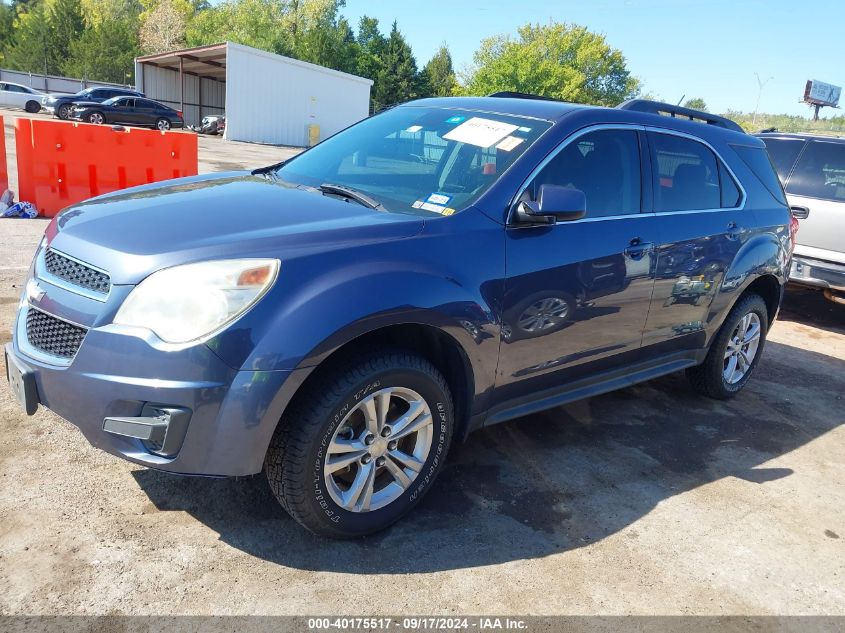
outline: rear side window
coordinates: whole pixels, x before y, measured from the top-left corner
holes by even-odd
[[[765,148],[734,145],[731,146],[744,162],[764,185],[770,191],[777,201],[785,205],[787,204],[781,183]]]
[[[794,164],[804,145],[805,141],[800,139],[787,139],[761,138],[765,144],[771,160],[782,183],[785,183]]]
[[[705,145],[693,140],[669,134],[650,133],[652,166],[654,175],[655,211],[661,212],[705,210],[736,206],[740,198],[738,188],[724,166],[720,165],[716,155]]]
[[[641,213],[641,178],[639,140],[635,130],[600,130],[583,135],[564,147],[541,171],[531,185],[532,197],[537,200],[540,185],[548,184],[574,188],[583,191],[586,199],[587,217],[603,217]]]
[[[820,141],[810,141],[794,169],[787,186],[787,191],[792,194],[840,202],[845,201],[845,144]]]

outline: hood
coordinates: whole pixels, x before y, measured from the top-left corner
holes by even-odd
[[[179,264],[207,259],[246,257],[276,257],[283,260],[287,256],[356,245],[410,237],[422,231],[424,221],[420,216],[374,210],[354,203],[300,189],[250,173],[229,173],[194,177],[133,188],[105,195],[68,208],[56,217],[47,228],[47,237],[54,248],[109,272],[114,284],[135,284],[155,270]]]

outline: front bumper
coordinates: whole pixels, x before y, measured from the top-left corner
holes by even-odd
[[[54,364],[44,355],[33,353],[25,336],[25,317],[30,305],[24,304],[19,311],[15,335],[6,350],[20,369],[34,380],[38,403],[50,409],[76,426],[93,446],[141,465],[176,473],[217,476],[249,475],[260,472],[268,445],[285,405],[300,381],[293,377],[298,371],[237,371],[228,366],[206,345],[197,345],[179,350],[161,350],[154,341],[116,331],[115,326],[95,327],[88,331],[76,355],[69,364]],[[149,415],[150,407],[177,409],[189,414],[176,454],[168,457],[155,454],[149,443],[128,435],[105,430],[106,419],[138,418]]]
[[[789,281],[798,284],[841,292],[845,292],[845,265],[798,255],[793,255],[790,273]]]

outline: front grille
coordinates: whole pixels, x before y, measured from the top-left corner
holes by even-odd
[[[74,325],[35,309],[29,307],[26,317],[26,331],[28,342],[37,349],[45,353],[62,358],[73,358],[78,350],[87,332],[85,328]]]
[[[45,266],[49,273],[70,283],[101,294],[108,294],[110,289],[110,278],[107,274],[94,269],[86,265],[64,256],[53,250],[48,248],[45,254]]]

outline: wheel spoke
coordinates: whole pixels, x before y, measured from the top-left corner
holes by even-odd
[[[424,462],[411,455],[397,449],[389,452],[389,456],[401,466],[405,468],[409,468],[418,474],[423,467]]]
[[[374,435],[378,435],[380,431],[378,421],[378,415],[374,398],[370,397],[360,404],[360,408],[364,415],[366,427],[368,432]]]
[[[343,493],[343,507],[350,510],[362,510],[364,501],[369,508],[369,503],[372,496],[372,488],[374,480],[374,474],[375,470],[373,462],[359,467],[358,472],[349,489]]]
[[[753,341],[759,339],[761,333],[761,329],[759,324],[753,324],[746,333],[743,339],[744,343],[748,343]]]
[[[410,486],[411,480],[405,472],[403,468],[394,461],[391,456],[386,456],[385,465],[384,463],[386,469],[403,490]]]
[[[367,449],[366,445],[359,439],[347,439],[335,438],[328,447],[327,453],[330,455],[354,452],[366,451]]]
[[[427,412],[425,403],[421,401],[416,401],[411,403],[410,409],[402,416],[394,422],[390,438],[394,440],[398,440],[411,434],[432,423],[431,415]]]
[[[366,454],[366,451],[362,450],[360,451],[350,452],[338,457],[327,457],[325,469],[328,473],[333,473],[354,463]]]
[[[724,370],[724,377],[728,383],[732,383],[734,374],[736,370],[738,362],[736,356],[732,355],[728,361],[727,365]]]
[[[391,390],[386,390],[383,392],[379,393],[375,396],[377,415],[377,422],[378,432],[380,433],[387,420],[387,416],[391,398]]]

